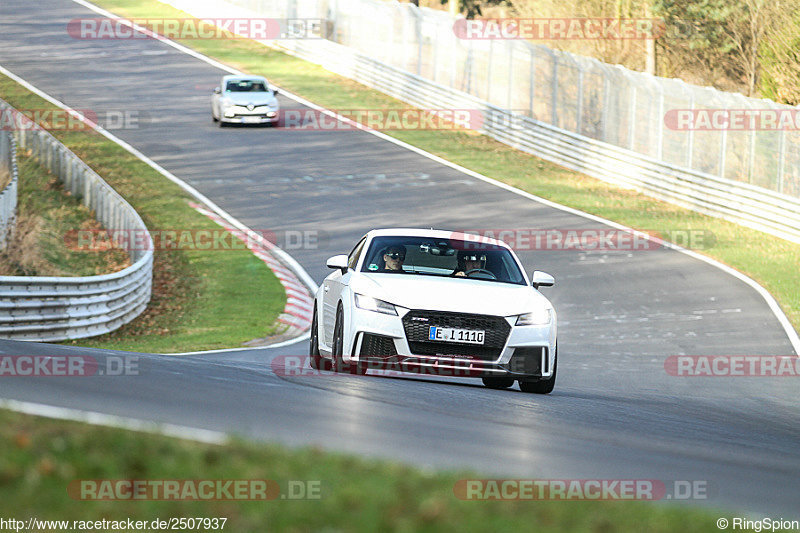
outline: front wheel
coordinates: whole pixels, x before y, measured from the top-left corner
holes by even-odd
[[[334,330],[334,334],[332,350],[332,366],[334,372],[348,372],[352,374],[365,375],[367,368],[365,364],[359,363],[346,364],[343,360],[344,344],[343,333],[344,323],[343,310],[340,304],[337,312]]]
[[[341,305],[340,305],[337,310],[334,329],[332,351],[332,368],[334,372],[343,372],[345,368],[342,356],[343,352],[343,313]]]
[[[312,369],[321,370],[329,370],[330,366],[329,362],[321,356],[319,349],[317,310],[315,305],[314,309],[310,333],[309,364]]]
[[[552,392],[556,381],[558,357],[557,356],[557,343],[554,352],[556,355],[554,363],[553,370],[551,377],[545,380],[531,381],[524,381],[520,380],[519,383],[520,388],[523,392],[541,394],[548,394]]]

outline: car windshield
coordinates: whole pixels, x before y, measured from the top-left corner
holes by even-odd
[[[229,81],[226,87],[226,91],[233,92],[268,92],[264,83],[265,82],[253,80],[241,80],[237,81]]]
[[[524,285],[525,279],[511,252],[506,248],[489,244],[450,239],[419,237],[376,237],[372,241],[366,255],[361,271],[368,272],[402,274],[415,274],[459,278],[465,278]]]

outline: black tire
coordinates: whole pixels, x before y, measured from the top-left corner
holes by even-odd
[[[332,347],[332,367],[334,372],[348,372],[355,375],[365,375],[367,370],[367,365],[363,363],[346,364],[343,360],[344,345],[343,336],[343,311],[341,303],[337,310]]]
[[[482,377],[483,384],[488,388],[495,389],[506,389],[514,385],[514,378],[500,377]]]
[[[309,364],[312,369],[323,370],[327,370],[330,366],[327,360],[321,356],[319,349],[318,326],[317,313],[316,304],[314,308],[311,328],[310,333]]]
[[[348,367],[349,372],[354,375],[365,375],[367,371],[367,364],[363,363],[350,363]]]
[[[219,122],[219,119],[214,116],[212,112],[212,121],[215,123]]]
[[[551,377],[545,380],[531,381],[519,381],[520,388],[523,392],[541,394],[548,394],[553,391],[556,380],[558,359],[557,354],[557,346],[556,344],[555,354],[556,352],[555,362],[553,368],[553,372]]]
[[[340,303],[337,311],[334,329],[332,347],[332,367],[334,372],[342,372],[346,370],[344,363],[342,359],[343,351],[343,311]]]

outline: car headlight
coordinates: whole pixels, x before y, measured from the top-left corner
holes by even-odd
[[[355,303],[357,307],[362,309],[390,315],[397,315],[397,313],[394,305],[384,301],[355,293]]]
[[[541,308],[535,311],[519,315],[516,322],[516,326],[525,326],[549,324],[552,319],[552,309],[548,308]]]

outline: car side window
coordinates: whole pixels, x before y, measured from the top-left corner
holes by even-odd
[[[355,269],[359,259],[364,247],[366,240],[366,236],[357,244],[351,252],[348,261],[348,267],[351,269]]]

